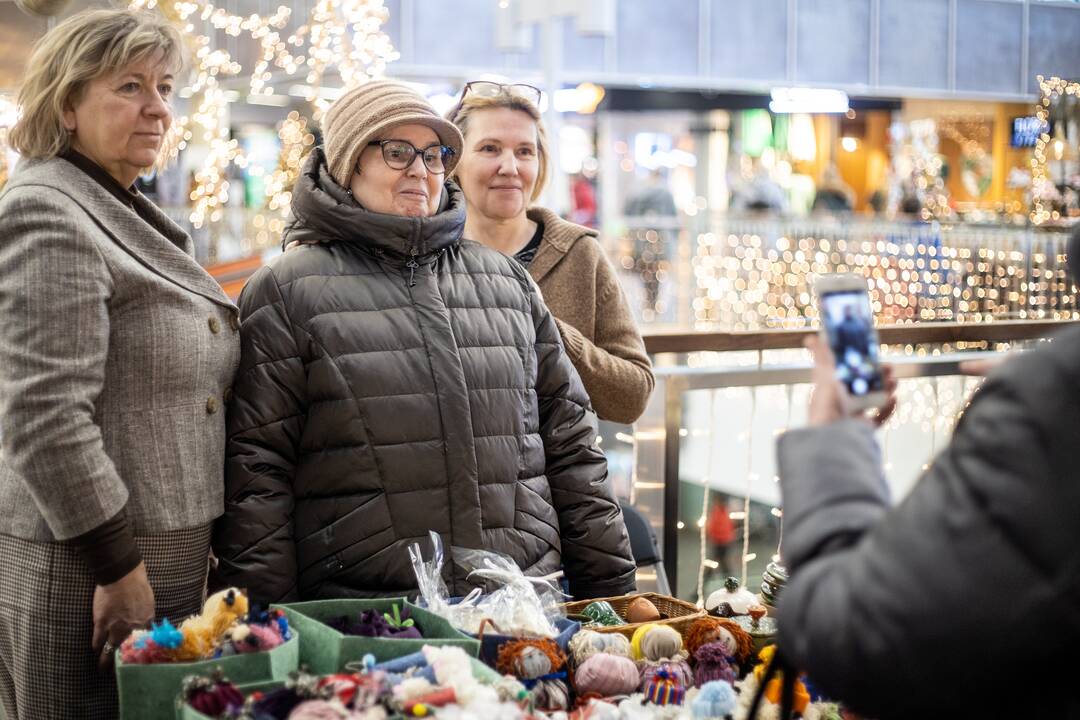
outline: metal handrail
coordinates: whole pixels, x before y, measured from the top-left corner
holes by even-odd
[[[929,322],[877,327],[880,342],[885,345],[934,344],[964,342],[1005,342],[1044,338],[1080,322],[1075,320],[1007,320],[978,323]],[[800,348],[807,337],[818,332],[815,328],[757,330],[756,331],[648,332],[642,334],[648,354],[741,351],[755,351]]]

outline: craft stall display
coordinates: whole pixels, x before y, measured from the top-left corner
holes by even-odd
[[[124,716],[141,718],[176,717],[185,720],[382,720],[428,716],[444,720],[652,720],[747,720],[755,697],[761,695],[757,718],[779,718],[783,678],[767,669],[776,651],[761,628],[767,613],[758,595],[729,582],[707,612],[687,602],[653,593],[566,603],[553,582],[527,578],[507,559],[484,551],[453,552],[455,560],[487,582],[483,589],[464,598],[448,598],[442,580],[441,547],[430,561],[416,547],[410,548],[421,591],[416,605],[403,598],[304,602],[274,606],[264,613],[250,610],[243,595],[234,591],[211,596],[203,613],[174,627],[166,622],[128,640],[120,650],[121,669],[187,667],[186,680],[171,679],[170,711]],[[852,716],[815,692],[813,683],[801,676],[793,678],[795,715],[806,720],[846,720]],[[291,667],[284,673],[267,667],[255,678],[245,666],[224,664],[238,658],[268,656],[289,644],[297,650]],[[218,665],[176,662],[192,658],[214,659]]]

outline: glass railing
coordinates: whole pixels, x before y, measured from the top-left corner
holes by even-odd
[[[663,568],[674,595],[701,602],[731,574],[753,589],[760,585],[762,572],[771,561],[782,560],[782,511],[775,460],[775,440],[784,430],[804,425],[810,390],[809,356],[800,347],[805,332],[773,331],[761,333],[696,333],[650,336],[646,342],[655,353],[657,385],[645,415],[610,446],[605,438],[605,448],[617,468],[626,465],[625,455],[632,456],[630,476],[618,487],[651,522],[662,545]],[[913,325],[880,328],[885,358],[895,366],[899,381],[899,409],[879,432],[887,477],[895,500],[906,495],[931,459],[948,442],[951,431],[980,379],[960,375],[959,361],[994,356],[1005,347],[1022,348],[1073,323],[1038,321],[967,325]],[[646,568],[638,578],[642,589],[655,589],[658,568]]]

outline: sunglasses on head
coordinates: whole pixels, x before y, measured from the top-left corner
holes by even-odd
[[[454,119],[460,111],[467,96],[472,95],[479,97],[496,97],[504,92],[527,101],[538,107],[541,102],[542,94],[541,90],[531,85],[520,83],[506,84],[489,81],[471,81],[465,84],[460,98],[449,117]]]

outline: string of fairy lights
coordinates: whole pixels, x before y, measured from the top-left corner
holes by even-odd
[[[210,34],[220,31],[233,38],[245,35],[259,44],[258,59],[249,72],[248,91],[250,96],[266,96],[275,94],[275,80],[284,80],[305,72],[304,98],[313,105],[313,118],[318,121],[335,92],[323,88],[329,70],[335,73],[343,90],[384,74],[386,65],[399,57],[387,35],[380,29],[389,16],[382,0],[318,0],[306,21],[287,35],[283,34],[292,17],[292,9],[282,4],[270,15],[238,15],[208,2],[189,0],[129,0],[132,9],[157,9],[181,30],[188,43],[193,65],[191,83],[186,93],[192,98],[192,115],[176,118],[163,150],[163,161],[168,162],[196,139],[209,148],[201,165],[195,172],[190,197],[192,204],[190,219],[195,228],[221,220],[229,195],[228,166],[247,167],[247,158],[236,140],[229,137],[228,106],[223,79],[240,76],[245,70],[227,50],[216,46]],[[299,162],[298,148],[308,147],[306,125],[297,114],[281,124],[282,158]],[[288,207],[293,169],[280,168],[267,187],[273,191],[268,198],[268,208],[275,212]],[[263,240],[284,228],[281,219],[264,220]],[[299,142],[287,143],[297,132],[301,128]]]
[[[1048,206],[1046,197],[1048,189],[1054,186],[1048,175],[1048,147],[1053,140],[1048,132],[1043,132],[1037,139],[1031,162],[1032,172],[1032,209],[1030,217],[1035,226],[1060,219],[1060,212]],[[1035,109],[1036,117],[1045,127],[1049,127],[1051,105],[1064,96],[1080,96],[1080,82],[1068,81],[1058,77],[1045,78],[1040,75],[1038,79],[1042,96]]]
[[[811,287],[813,273],[856,272],[868,277],[873,311],[883,325],[924,321],[990,321],[996,319],[1070,319],[1078,316],[1072,285],[1066,270],[1063,239],[1018,231],[973,233],[928,224],[921,230],[897,227],[894,234],[880,228],[866,233],[836,228],[827,235],[775,237],[755,233],[699,234],[693,264],[697,292],[692,302],[695,327],[722,327],[738,330],[809,324],[817,317]]]

